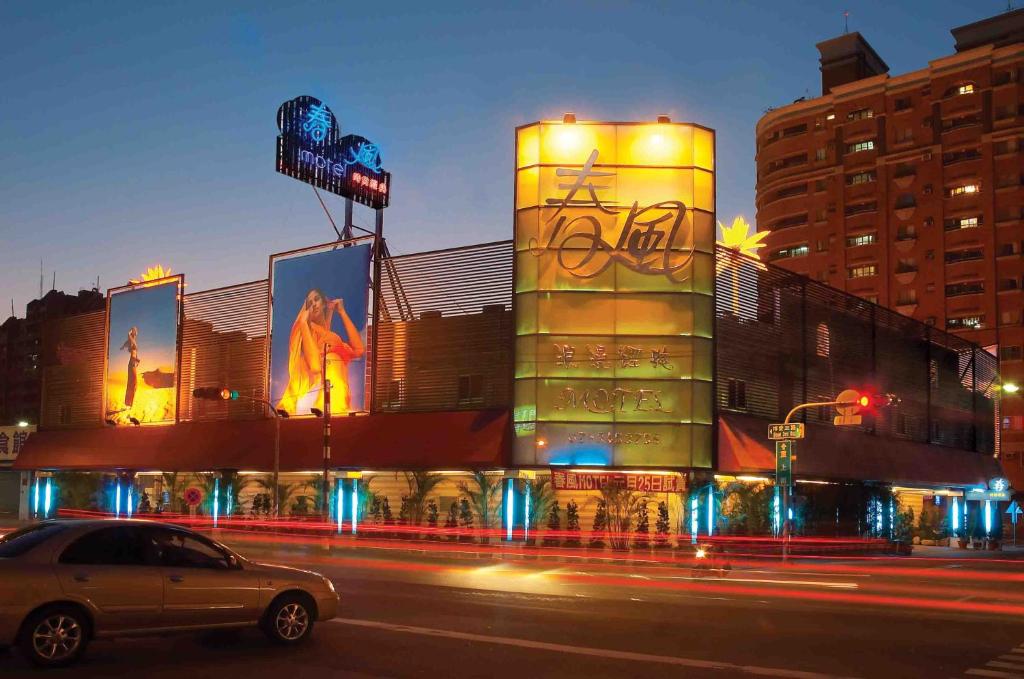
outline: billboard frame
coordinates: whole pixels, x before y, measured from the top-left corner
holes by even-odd
[[[104,315],[104,338],[101,405],[99,415],[101,424],[106,424],[108,369],[109,365],[110,323],[111,300],[113,295],[176,282],[177,288],[175,355],[174,365],[175,369],[175,409],[173,422],[162,422],[142,423],[147,426],[158,426],[178,423],[180,415],[181,357],[181,350],[184,316],[184,301],[185,273],[180,273],[155,279],[108,288],[106,295]]]

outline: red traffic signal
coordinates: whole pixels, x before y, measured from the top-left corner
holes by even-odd
[[[858,404],[862,407],[868,407],[871,403],[871,398],[866,395],[861,395],[857,400]]]
[[[209,400],[237,400],[239,397],[239,392],[225,387],[201,387],[193,390],[193,395],[195,398]]]
[[[871,408],[893,407],[899,404],[900,400],[895,394],[889,393],[885,393],[881,394],[870,394],[861,398],[862,405],[866,406],[870,405]],[[866,398],[867,403],[863,403]]]

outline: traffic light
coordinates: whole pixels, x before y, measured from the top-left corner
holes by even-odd
[[[866,411],[873,414],[880,408],[898,405],[900,400],[895,394],[887,393],[862,392],[854,389],[846,389],[836,397],[836,409],[839,414],[834,419],[834,424],[838,426],[847,426],[861,424],[862,420],[860,413]]]
[[[193,396],[198,399],[215,400],[237,400],[239,397],[239,392],[236,390],[232,390],[226,387],[201,387],[193,390]]]

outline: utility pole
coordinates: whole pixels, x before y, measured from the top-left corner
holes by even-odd
[[[329,345],[325,343],[322,357],[321,372],[323,391],[323,475],[321,493],[321,513],[324,521],[329,521],[330,505],[329,474],[331,451],[330,447],[331,431],[331,407],[330,396],[331,386],[327,374],[327,365]]]

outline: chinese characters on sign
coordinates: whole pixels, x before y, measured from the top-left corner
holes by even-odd
[[[0,427],[0,462],[13,462],[21,452],[23,447],[29,436],[36,429],[33,427]]]
[[[617,486],[631,491],[646,492],[683,492],[685,488],[683,479],[680,475],[603,473],[580,472],[552,470],[552,485],[555,490],[598,490],[611,486]]]
[[[713,425],[712,366],[714,242],[714,132],[694,125],[670,123],[538,123],[516,129],[515,237],[516,361],[514,422],[516,463],[710,468]]]
[[[387,207],[389,203],[391,174],[383,169],[379,146],[358,135],[341,136],[337,122],[329,107],[313,97],[301,96],[284,103],[278,110],[278,125],[281,133],[278,137],[276,167],[279,172],[376,209]]]

